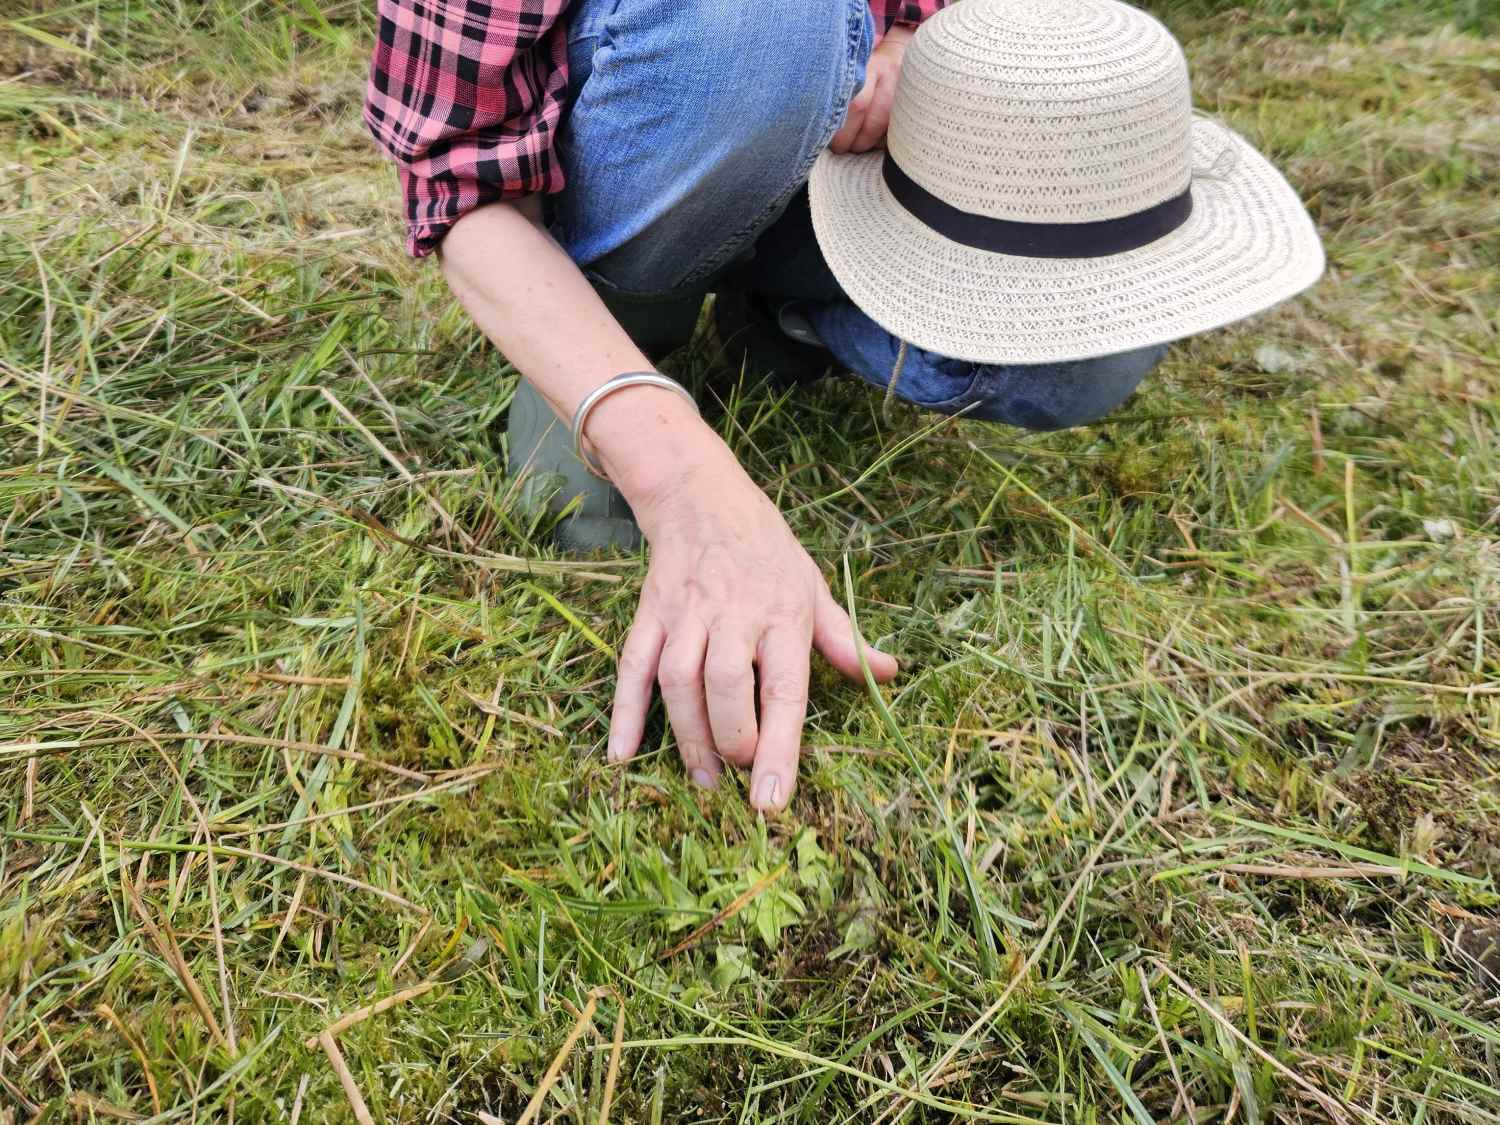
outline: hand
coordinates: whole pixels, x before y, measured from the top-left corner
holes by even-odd
[[[913,36],[912,28],[897,25],[891,28],[875,48],[867,62],[865,84],[850,103],[845,123],[831,141],[830,149],[838,154],[866,152],[880,145],[884,140],[890,121],[892,107],[906,47]]]
[[[758,811],[773,812],[785,808],[794,790],[807,702],[810,648],[816,648],[845,676],[858,680],[863,675],[849,617],[833,598],[817,566],[800,545],[773,504],[744,473],[728,449],[715,436],[700,454],[686,459],[668,486],[657,488],[649,499],[631,501],[652,549],[650,565],[632,628],[621,650],[608,749],[611,762],[627,761],[638,751],[655,681],[659,682],[680,753],[691,777],[706,788],[715,785],[724,761],[751,768],[750,802]],[[888,681],[898,672],[895,660],[865,644],[865,655],[877,680]]]
[[[850,622],[770,501],[743,472],[731,452],[691,406],[673,393],[650,387],[631,387],[605,397],[589,418],[587,441],[634,511],[652,547],[651,563],[634,626],[622,650],[609,746],[611,761],[627,760],[638,750],[655,678],[661,681],[670,719],[688,769],[706,784],[713,784],[724,759],[752,767],[752,803],[764,810],[784,809],[795,784],[809,673],[809,649],[815,645],[844,675],[862,676]],[[646,370],[652,364],[617,323],[576,265],[539,224],[540,207],[502,202],[475,209],[462,218],[444,242],[443,271],[461,301],[504,354],[521,369],[565,421],[588,393],[617,372]],[[896,674],[894,659],[866,648],[873,674],[883,681]],[[524,263],[511,273],[492,268],[496,260]]]

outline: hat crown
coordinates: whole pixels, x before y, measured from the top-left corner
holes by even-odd
[[[1151,16],[1117,0],[962,0],[925,22],[906,52],[888,134],[889,155],[905,174],[945,204],[973,214],[1024,223],[1082,223],[1113,219],[1143,211],[1181,194],[1191,181],[1193,148],[1191,91],[1185,55],[1175,38]]]

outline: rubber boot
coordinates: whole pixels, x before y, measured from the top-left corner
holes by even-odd
[[[641,532],[623,496],[609,482],[593,475],[574,453],[569,427],[557,418],[548,404],[528,382],[521,380],[509,406],[507,430],[508,472],[512,479],[523,479],[518,499],[524,511],[535,512],[548,508],[556,513],[577,501],[569,516],[557,525],[554,535],[556,546],[566,554],[587,554],[617,550],[636,551],[642,543]]]
[[[775,385],[783,388],[809,384],[826,373],[833,359],[794,302],[778,302],[763,296],[732,291],[721,291],[715,298],[713,313],[715,328],[728,365],[733,369],[743,368],[749,376],[768,376]]]
[[[507,459],[509,476],[523,479],[519,499],[523,508],[531,513],[547,508],[556,513],[574,505],[569,515],[555,529],[555,543],[562,552],[575,555],[614,551],[635,552],[644,540],[626,500],[609,482],[593,475],[575,454],[568,424],[558,419],[544,399],[523,379],[511,401],[507,419]],[[704,296],[701,292],[668,299],[635,299],[602,289],[599,295],[637,345],[654,363],[690,340],[695,329]]]

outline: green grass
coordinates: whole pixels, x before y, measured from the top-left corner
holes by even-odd
[[[517,1119],[595,990],[603,990],[538,1120],[598,1121],[620,1006],[625,1030],[609,1121],[1001,1121],[1500,1122],[1500,897],[1500,137],[1495,9],[1488,3],[1187,1],[1161,11],[1190,46],[1199,103],[1257,139],[1300,186],[1328,241],[1330,276],[1309,296],[1255,322],[1185,343],[1115,421],[1078,433],[1036,435],[881,412],[878,394],[838,381],[786,402],[756,390],[733,394],[718,423],[862,620],[907,669],[881,699],[817,673],[801,790],[786,818],[758,823],[735,780],[708,796],[686,785],[659,714],[645,756],[620,770],[602,760],[612,661],[644,571],[639,558],[567,564],[512,502],[500,435],[515,377],[447,297],[438,274],[401,257],[393,183],[357,121],[370,21],[364,4],[101,2],[31,8],[9,2],[0,17],[0,1121],[353,1119],[329,1059],[302,1041],[345,1014],[426,981],[431,987],[341,1034],[350,1074],[377,1120]],[[677,362],[689,374],[715,373],[707,340]]]

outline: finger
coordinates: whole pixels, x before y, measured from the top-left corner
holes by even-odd
[[[834,136],[830,144],[831,151],[841,155],[848,152],[853,141],[857,136],[863,120],[863,110],[857,110],[852,103],[849,112],[844,124]]]
[[[762,812],[777,812],[787,807],[795,787],[802,731],[806,715],[811,639],[805,629],[787,627],[768,632],[759,645],[758,662],[760,677],[760,716],[759,733],[751,779],[751,806]]]
[[[900,668],[895,658],[875,648],[860,638],[856,641],[853,625],[847,613],[825,589],[814,612],[813,645],[835,669],[848,678],[857,681],[864,679],[859,656],[861,646],[876,682],[884,683],[894,678]]]
[[[710,634],[704,666],[704,689],[713,741],[720,757],[747,768],[754,760],[757,738],[757,725],[755,707],[754,644],[745,635],[727,627],[716,629]]]
[[[690,777],[700,786],[713,787],[722,766],[715,751],[704,696],[703,667],[707,643],[707,631],[700,626],[684,625],[673,631],[664,644],[657,671],[657,677],[680,754]]]
[[[638,615],[622,648],[617,663],[617,679],[612,708],[607,754],[609,762],[624,762],[633,757],[638,750],[650,705],[660,655],[665,638],[665,630],[657,619]]]
[[[850,103],[850,108],[863,111],[868,108],[874,98],[880,79],[880,72],[872,68],[867,68],[865,80],[862,84],[860,90],[856,92]]]
[[[883,96],[875,99],[865,112],[859,131],[851,145],[851,152],[865,152],[875,148],[883,141],[889,128],[891,109],[891,100]]]
[[[867,110],[875,98],[876,90],[879,83],[877,73],[867,72],[866,81],[851,101],[848,108],[845,122],[830,143],[830,148],[837,154],[843,154],[851,151],[864,126]]]

